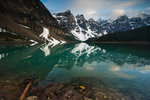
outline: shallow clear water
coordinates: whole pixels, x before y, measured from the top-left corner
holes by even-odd
[[[78,44],[67,44],[55,46],[49,45],[25,46],[0,46],[0,81],[7,82],[20,82],[25,79],[29,77],[35,77],[35,84],[40,85],[45,85],[51,82],[69,83],[70,81],[78,78],[82,78],[93,79],[92,82],[98,86],[102,84],[94,80],[99,80],[106,86],[117,90],[127,95],[136,96],[139,100],[139,98],[143,98],[143,100],[149,100],[150,98],[150,46],[129,45],[107,44],[92,44],[80,43]]]

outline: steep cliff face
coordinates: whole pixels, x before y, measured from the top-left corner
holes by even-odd
[[[63,33],[64,33],[59,27],[59,25],[57,21],[51,14],[46,7],[42,4],[40,0],[1,0],[0,3],[0,20],[4,21],[2,22],[4,23],[0,23],[0,28],[8,31],[11,32],[18,34],[27,39],[30,39],[38,41],[45,41],[45,40],[50,42],[50,40],[54,40],[51,38],[54,38],[58,40],[63,40]],[[44,34],[48,36],[44,36],[40,35],[44,32],[44,29],[48,29],[47,33]],[[32,36],[34,37],[29,37]],[[10,23],[12,24],[9,24]],[[46,37],[48,38],[45,38]]]
[[[101,36],[103,33],[99,27],[98,23],[92,19],[93,20],[89,19],[91,20],[86,20],[84,16],[83,15],[79,15],[75,16],[70,12],[70,10],[67,11],[59,13],[56,14],[55,17],[59,23],[61,28],[61,29],[65,31],[66,35],[69,35],[70,37],[72,36],[75,40],[84,41],[85,41],[90,38],[93,38]]]
[[[69,11],[57,13],[56,15],[61,28],[64,30],[69,29],[67,28],[71,29],[74,29],[76,26],[75,18],[74,17],[70,10],[67,10]]]

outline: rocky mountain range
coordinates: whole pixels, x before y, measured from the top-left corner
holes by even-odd
[[[28,42],[36,44],[36,43],[41,42],[46,42],[54,44],[60,44],[65,43],[69,41],[85,41],[89,39],[90,38],[97,38],[107,34],[117,32],[131,30],[142,27],[143,26],[149,26],[150,24],[150,15],[144,14],[143,14],[139,17],[128,18],[126,15],[122,16],[121,16],[115,20],[111,21],[107,20],[103,20],[99,19],[98,22],[91,18],[91,19],[86,20],[83,14],[82,14],[75,16],[72,14],[70,10],[63,12],[58,13],[52,16],[48,9],[46,8],[40,0],[1,0],[0,3],[0,22],[1,20],[0,27],[0,41],[1,43],[10,42],[19,42],[23,43]]]
[[[130,18],[127,16],[126,15],[118,17],[117,19],[111,22],[110,22],[107,20],[99,20],[98,22],[102,29],[106,30],[108,33],[111,33],[124,31],[136,29],[144,26],[149,26],[150,24],[150,15],[144,14],[143,14],[139,17],[134,17]]]
[[[88,40],[90,38],[96,38],[107,34],[108,33],[120,32],[123,31],[132,30],[145,26],[149,26],[150,24],[150,15],[146,14],[143,14],[139,17],[128,18],[126,15],[118,17],[116,20],[111,21],[107,20],[103,20],[99,19],[100,20],[96,21],[93,19],[92,18],[88,20],[85,19],[84,15],[80,15],[74,16],[71,12],[70,10],[67,11],[55,14],[54,16],[57,20],[60,25],[60,27],[66,32],[64,33],[68,33],[68,35],[74,35],[74,36],[77,40],[84,41]]]
[[[92,18],[88,20],[85,19],[84,15],[81,14],[81,15],[74,16],[71,12],[70,10],[67,11],[55,14],[54,16],[57,20],[62,30],[64,30],[65,33],[67,33],[67,35],[72,35],[74,36],[76,40],[85,41],[90,38],[98,37],[105,33],[106,32],[102,32],[101,28],[99,27],[98,22],[97,22],[93,19]]]

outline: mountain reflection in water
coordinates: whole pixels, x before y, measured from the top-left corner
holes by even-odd
[[[67,44],[54,46],[49,44],[37,45],[32,47],[28,46],[20,46],[16,47],[10,46],[1,46],[0,53],[0,82],[10,82],[10,84],[17,80],[17,82],[21,82],[23,80],[28,77],[35,77],[35,84],[40,85],[45,85],[52,82],[69,83],[73,79],[77,78],[86,77],[95,78],[102,81],[105,84],[110,87],[117,89],[121,91],[128,91],[128,90],[141,92],[148,97],[150,92],[149,83],[150,85],[150,48],[147,46],[125,45],[109,44],[92,44],[81,43],[77,44]]]

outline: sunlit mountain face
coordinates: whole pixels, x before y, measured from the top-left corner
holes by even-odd
[[[82,78],[90,82],[87,84],[93,84],[96,86],[101,86],[102,84],[106,87],[115,89],[128,96],[135,98],[135,96],[139,98],[143,98],[146,100],[148,100],[148,97],[150,90],[149,86],[150,82],[149,76],[150,74],[150,51],[149,53],[150,48],[147,46],[119,45],[115,44],[117,45],[93,44],[80,43],[76,44],[54,45],[46,44],[34,46],[10,46],[4,47],[6,46],[1,46],[0,53],[0,82],[10,84],[15,83],[15,87],[16,86],[25,79],[29,77],[34,77],[35,79],[34,85],[45,85],[49,83],[53,83],[57,82],[65,84],[70,82],[75,79]],[[0,87],[5,88],[4,85]],[[96,82],[100,80],[102,82]],[[18,80],[16,81],[14,83],[14,80]],[[143,91],[141,94],[141,90]]]

